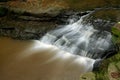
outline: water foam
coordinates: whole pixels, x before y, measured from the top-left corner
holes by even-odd
[[[94,29],[94,27],[92,25],[88,24],[84,24],[82,23],[84,18],[86,17],[86,15],[82,17],[81,16],[80,20],[77,21],[61,27],[55,30],[53,30],[49,32],[44,36],[40,39],[40,41],[48,44],[54,45],[61,49],[76,55],[84,56],[95,59],[102,58],[102,55],[103,57],[105,51],[109,49],[111,45],[111,39],[112,37],[110,32],[105,31],[101,31]]]

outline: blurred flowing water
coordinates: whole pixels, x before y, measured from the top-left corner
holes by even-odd
[[[88,72],[93,70],[94,62],[95,64],[96,59],[100,59],[105,55],[105,51],[109,49],[112,45],[111,40],[111,33],[110,33],[106,31],[101,31],[94,29],[92,25],[88,24],[82,24],[83,18],[86,16],[82,16],[79,20],[75,22],[75,21],[71,19],[69,24],[65,26],[63,26],[55,30],[53,30],[49,32],[39,40],[24,41],[20,40],[15,40],[7,38],[0,38],[0,80],[79,80],[81,74]]]
[[[111,48],[112,44],[111,39],[112,37],[110,32],[106,31],[103,30],[103,31],[98,30],[94,29],[94,28],[91,24],[87,23],[89,24],[83,24],[84,17],[85,18],[89,15],[84,15],[86,16],[82,16],[79,21],[74,22],[74,19],[70,19],[70,23],[67,25],[61,27],[55,30],[53,30],[49,32],[44,36],[42,37],[40,41],[42,42],[56,46],[61,49],[71,53],[72,54],[83,56],[95,59],[100,59],[104,57],[105,57],[105,51]]]

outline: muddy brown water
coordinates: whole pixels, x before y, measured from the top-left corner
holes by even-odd
[[[37,40],[27,40],[25,41],[15,40],[8,38],[0,38],[0,80],[79,80],[80,75],[83,73],[90,71],[92,71],[94,60],[89,58],[73,55],[64,51],[61,50],[54,46],[45,44]]]

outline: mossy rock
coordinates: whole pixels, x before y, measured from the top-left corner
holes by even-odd
[[[80,76],[80,80],[97,80],[95,78],[95,74],[93,72],[90,72],[83,74]]]
[[[103,61],[99,69],[97,70],[99,71],[94,72],[96,75],[96,80],[119,80],[120,78],[119,76],[120,76],[119,74],[120,70],[119,68],[120,66],[120,52],[118,52],[118,53],[110,58],[107,59]],[[114,74],[117,74],[118,76],[117,77],[115,76],[117,78],[114,78]],[[112,75],[113,73],[113,77]]]
[[[118,61],[116,65],[119,70],[120,70],[120,60],[119,63]]]
[[[119,26],[120,28],[120,23],[115,24],[118,26],[115,26],[112,28],[113,40],[115,43],[120,44],[120,31]]]
[[[97,71],[94,72],[96,76],[96,80],[120,80],[120,50],[118,53],[113,56],[109,58],[104,60]],[[120,47],[119,42],[120,44],[120,29],[118,27],[114,26],[113,28],[112,26],[112,31],[113,39],[114,43],[118,44]],[[119,24],[118,22],[117,24]]]

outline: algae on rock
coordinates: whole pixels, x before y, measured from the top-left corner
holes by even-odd
[[[99,69],[97,69],[99,70],[95,72],[96,76],[96,80],[120,80],[120,50],[117,54],[103,61]],[[112,31],[113,39],[114,43],[118,45],[119,46],[120,46],[119,42],[120,44],[120,29],[118,29],[115,25],[113,28],[112,26]]]

